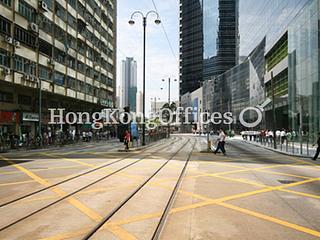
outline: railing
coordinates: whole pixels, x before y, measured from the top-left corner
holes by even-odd
[[[77,135],[73,137],[68,135],[60,135],[62,136],[56,135],[58,136],[49,137],[41,139],[39,137],[35,138],[26,138],[21,140],[15,137],[9,137],[5,138],[0,136],[0,152],[5,152],[11,150],[26,150],[42,148],[53,147],[60,147],[64,146],[83,142],[84,143],[104,141],[115,138],[115,136],[100,136],[94,135],[91,137],[88,136],[84,137],[80,135]]]
[[[316,148],[312,146],[314,145],[308,140],[310,139],[308,135],[291,137],[292,136],[284,136],[286,137],[277,136],[275,139],[276,143],[275,145],[274,143],[274,138],[272,137],[267,137],[258,135],[254,135],[250,136],[248,135],[243,137],[245,140],[254,142],[269,148],[273,148],[273,150],[276,144],[276,149],[283,152],[288,153],[295,155],[301,155],[310,157],[314,155],[316,151]]]

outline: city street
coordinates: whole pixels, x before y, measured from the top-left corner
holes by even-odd
[[[33,151],[4,153],[0,155],[0,239],[20,239],[27,240],[44,239],[48,240],[69,239],[95,239],[146,240],[150,239],[183,240],[189,239],[202,240],[249,240],[276,239],[305,240],[320,239],[320,164],[307,159],[286,156],[237,140],[227,140],[226,147],[227,155],[215,154],[206,151],[207,146],[206,137],[178,134],[142,148],[127,152],[123,152],[123,144],[115,141],[92,143],[81,146],[70,146],[58,149],[46,149]]]

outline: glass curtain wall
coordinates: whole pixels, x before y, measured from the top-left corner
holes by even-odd
[[[318,0],[314,0],[309,2],[307,6],[303,9],[296,18],[290,25],[288,30],[289,68],[288,72],[289,78],[289,114],[290,128],[301,136],[310,140],[308,141],[314,141],[320,129],[320,99],[319,58],[319,43],[320,39],[319,32],[319,19],[320,5]]]

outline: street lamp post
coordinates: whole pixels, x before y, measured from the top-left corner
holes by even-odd
[[[168,106],[170,109],[171,95],[171,78],[168,78]],[[168,123],[168,137],[170,137],[170,123]],[[164,82],[167,80],[163,79],[161,80]],[[176,82],[178,80],[176,79],[172,80]]]
[[[133,12],[129,21],[130,26],[135,24],[135,22],[133,19],[135,15],[141,15],[143,20],[143,114],[142,133],[142,145],[145,146],[145,92],[146,64],[146,29],[148,16],[151,14],[155,14],[156,16],[155,24],[160,24],[161,22],[159,18],[159,14],[155,11],[150,11],[145,14],[147,15],[145,15],[140,11],[137,11]]]
[[[277,149],[276,136],[277,138],[276,133],[276,119],[275,102],[275,92],[274,79],[274,75],[272,70],[271,73],[271,81],[272,97],[272,108],[273,122],[272,126],[273,130],[273,145],[274,149]]]

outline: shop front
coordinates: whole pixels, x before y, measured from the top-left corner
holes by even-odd
[[[0,111],[0,136],[6,136],[18,134],[19,132],[18,126],[20,121],[20,116],[19,112]]]
[[[22,115],[22,122],[20,130],[21,135],[26,135],[30,137],[35,137],[37,132],[38,132],[39,116],[39,114],[37,113],[31,113],[23,112]]]

